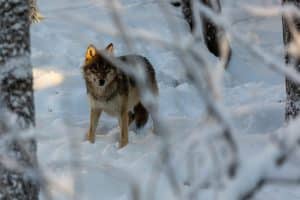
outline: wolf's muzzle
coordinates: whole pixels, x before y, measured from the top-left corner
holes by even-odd
[[[100,79],[99,82],[99,86],[103,86],[105,84],[105,80],[104,79]]]

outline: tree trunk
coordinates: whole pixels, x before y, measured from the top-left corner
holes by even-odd
[[[194,29],[194,22],[192,9],[191,0],[182,0],[182,12],[186,21],[187,21],[189,25],[191,30],[193,31]]]
[[[209,18],[204,15],[201,15],[203,33],[206,45],[210,51],[210,52],[214,54],[215,56],[220,57],[221,54],[219,49],[220,35],[221,33],[222,35],[223,30],[214,23]],[[202,0],[202,3],[212,9],[216,12],[220,13],[221,11],[221,6],[219,0],[215,0],[216,4],[217,5],[213,5],[211,2],[211,0]]]
[[[0,159],[0,195],[1,199],[33,200],[38,199],[38,194],[39,190],[37,180],[38,180],[34,173],[37,164],[36,153],[36,143],[34,139],[26,137],[21,137],[25,130],[33,127],[35,123],[34,116],[33,87],[32,69],[30,61],[30,34],[29,36],[30,21],[29,17],[30,11],[29,0],[0,0],[0,93],[0,140],[1,144]]]
[[[204,40],[206,45],[210,52],[214,54],[215,56],[220,57],[222,56],[220,51],[221,45],[220,46],[221,42],[222,39],[226,40],[226,43],[222,43],[228,45],[228,52],[226,56],[225,54],[226,63],[227,61],[226,67],[231,57],[231,50],[229,46],[229,42],[227,40],[224,36],[224,31],[221,27],[217,26],[214,22],[204,15],[201,14],[202,28]],[[192,31],[195,29],[195,21],[193,17],[193,12],[191,0],[182,0],[182,12]],[[221,5],[219,0],[198,0],[200,1],[205,5],[215,11],[215,12],[220,13],[221,11]]]
[[[297,117],[300,110],[300,85],[286,78],[286,93],[287,97],[286,102],[286,109],[285,116],[286,120],[288,120]],[[293,42],[293,35],[292,35],[290,30],[290,26],[294,26],[297,31],[300,31],[300,18],[294,17],[292,17],[294,18],[289,20],[289,19],[283,16],[282,18],[283,34],[283,41],[286,48]],[[300,59],[299,57],[295,57],[291,55],[287,51],[285,58],[285,62],[288,64],[293,64],[296,69],[296,70],[300,72]],[[300,8],[300,0],[282,0],[282,4],[291,3]],[[290,22],[292,23],[287,23]]]

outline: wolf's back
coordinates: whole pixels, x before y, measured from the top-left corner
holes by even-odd
[[[147,58],[139,55],[126,55],[118,57],[120,60],[124,62],[128,65],[133,66],[140,65],[145,68],[145,72],[149,82],[150,80],[150,85],[153,92],[157,95],[158,93],[158,87],[157,85],[155,71],[153,66]],[[131,80],[135,82],[133,77],[130,77]]]

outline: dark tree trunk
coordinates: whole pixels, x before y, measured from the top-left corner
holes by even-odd
[[[225,39],[226,41],[225,45],[229,45],[227,39],[223,37],[224,35],[224,31],[221,27],[217,26],[214,22],[204,15],[199,15],[201,16],[202,24],[203,36],[207,47],[211,53],[218,57],[221,57],[220,44],[221,39]],[[195,21],[193,17],[193,12],[191,0],[182,0],[182,10],[183,14],[191,29],[191,31],[193,31],[195,27]],[[221,5],[219,0],[198,0],[200,1],[205,5],[213,10],[218,13],[222,12],[221,11]],[[228,62],[231,56],[231,50],[228,46],[228,54],[224,56],[226,56],[226,62]]]
[[[294,118],[299,115],[300,107],[300,85],[286,78],[286,93],[287,97],[286,102],[286,111],[285,116],[286,120],[288,120]],[[283,15],[282,19],[283,33],[283,41],[286,48],[287,46],[293,42],[293,35],[291,34],[290,27],[293,26],[299,33],[300,29],[300,18],[296,17],[294,17],[291,19],[285,18]],[[300,72],[300,59],[299,57],[295,57],[291,55],[287,52],[286,57],[285,55],[285,60],[287,64],[293,64],[296,69],[296,70]],[[282,4],[291,3],[300,8],[300,0],[282,0]]]
[[[193,31],[195,26],[194,27],[194,22],[192,9],[191,0],[182,0],[182,12],[186,21],[187,21],[189,25],[191,30]]]
[[[33,87],[32,69],[30,61],[30,39],[29,35],[30,21],[29,17],[30,11],[29,0],[0,0],[0,138],[1,144],[0,159],[0,193],[1,199],[35,200],[38,199],[38,194],[39,190],[37,181],[37,177],[33,176],[37,164],[36,153],[36,143],[34,139],[23,137],[21,140],[22,133],[27,129],[33,127],[35,122],[34,117]],[[16,164],[12,165],[7,164],[12,162]]]
[[[201,15],[202,21],[204,39],[207,46],[211,53],[213,53],[215,56],[220,57],[221,53],[220,54],[219,46],[220,34],[222,34],[223,30],[214,23],[207,17],[203,15]],[[219,0],[215,0],[216,4],[216,5],[213,6],[210,0],[202,0],[203,5],[204,4],[215,11],[216,12],[221,12],[221,6]]]

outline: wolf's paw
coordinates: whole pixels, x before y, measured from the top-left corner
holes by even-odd
[[[85,135],[85,139],[83,140],[88,141],[91,143],[95,143],[95,135],[94,134],[90,134],[89,132]]]
[[[123,140],[122,142],[122,139],[119,143],[119,148],[123,148],[124,147],[128,144],[128,140]]]

